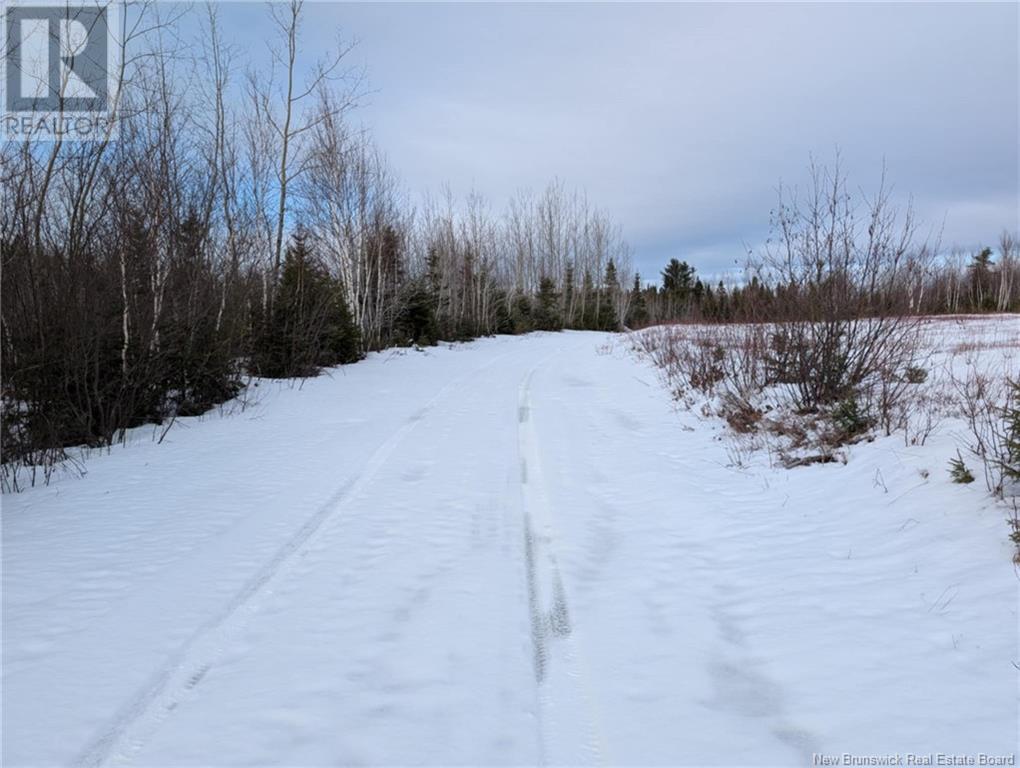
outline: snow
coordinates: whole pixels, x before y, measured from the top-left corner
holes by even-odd
[[[158,445],[141,429],[127,445],[87,459],[87,475],[3,497],[3,765],[563,765],[806,765],[814,754],[1014,755],[1017,749],[1017,586],[1003,510],[979,484],[953,485],[946,471],[959,425],[948,422],[922,446],[905,447],[901,436],[852,446],[848,463],[775,470],[761,454],[734,465],[731,445],[719,423],[676,410],[655,371],[632,356],[619,336],[566,332],[490,339],[422,351],[387,352],[297,386],[262,381],[256,405],[230,415],[183,419]]]

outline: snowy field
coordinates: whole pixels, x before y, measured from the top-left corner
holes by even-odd
[[[763,451],[735,457],[721,422],[677,410],[654,368],[634,358],[623,336],[566,332],[490,339],[420,352],[386,353],[295,387],[263,382],[255,405],[235,414],[182,420],[157,444],[141,429],[130,444],[87,460],[87,475],[3,497],[3,765],[808,765],[844,755],[1009,756],[1017,751],[1017,577],[1004,512],[979,482],[955,486],[946,473],[963,425],[948,417],[922,446],[906,446],[902,434],[850,447],[848,463],[774,469]],[[987,340],[981,354],[1012,355],[1020,332],[1020,320],[948,321],[928,335],[934,346]]]

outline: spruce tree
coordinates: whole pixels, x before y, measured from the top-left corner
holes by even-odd
[[[648,321],[648,313],[647,304],[641,286],[639,273],[635,273],[627,315],[625,322],[629,328],[642,328]]]
[[[728,293],[721,279],[717,285],[715,296],[716,302],[718,320],[726,320],[731,319],[731,308]]]
[[[686,261],[682,262],[673,257],[662,272],[663,288],[664,292],[673,296],[680,300],[685,300],[693,286],[695,271]]]
[[[1020,565],[1020,516],[1015,497],[1020,494],[1020,379],[1008,383],[1012,390],[1011,402],[1003,409],[1004,427],[1004,438],[1002,466],[1003,482],[1002,494],[1014,496],[1013,513],[1008,522],[1011,529],[1010,538],[1015,545],[1014,562]]]
[[[718,319],[717,316],[718,311],[715,294],[710,283],[705,283],[704,296],[701,304],[703,317],[710,320]]]
[[[691,293],[693,303],[698,309],[700,312],[703,303],[705,291],[704,285],[700,279],[697,279],[694,284]]]
[[[972,263],[967,267],[970,273],[972,304],[973,309],[979,311],[994,309],[994,297],[992,289],[992,268],[994,264],[992,257],[992,252],[990,248],[985,247],[973,257]]]
[[[616,267],[613,259],[609,259],[606,268],[604,280],[605,287],[608,291],[612,292],[619,289],[619,284]]]
[[[681,315],[687,308],[694,288],[695,272],[694,267],[673,257],[662,272],[662,287],[664,296],[667,300],[669,313],[675,317]]]
[[[598,298],[596,329],[606,331],[614,331],[619,329],[619,319],[617,315],[615,297],[619,289],[617,276],[614,262],[610,259],[607,264],[603,282],[603,287]]]
[[[363,358],[363,354],[361,333],[349,309],[341,286],[338,282],[327,278],[324,282],[323,289],[326,293],[326,321],[323,328],[319,364],[325,366],[353,363]]]
[[[286,249],[280,280],[256,344],[254,357],[258,371],[261,375],[273,378],[310,375],[315,356],[309,336],[308,288],[309,282],[309,252],[304,231],[298,231],[292,237],[292,241]]]
[[[404,286],[399,311],[396,318],[394,331],[397,343],[405,345],[433,345],[438,341],[440,334],[439,324],[437,318],[437,302],[436,283],[432,281],[435,274],[431,270],[425,281],[411,281]]]
[[[1002,468],[1004,476],[1013,483],[1020,483],[1020,379],[1009,383],[1013,392],[1010,404],[1003,411],[1004,426],[1003,455]]]
[[[514,299],[512,315],[514,333],[526,333],[534,330],[534,326],[533,309],[531,299],[525,294],[521,293]]]
[[[260,375],[276,378],[314,375],[320,367],[352,362],[362,357],[360,333],[347,307],[341,287],[316,261],[303,230],[298,230],[287,247],[280,282],[268,316],[262,322],[261,332],[257,336],[252,358]]]
[[[561,330],[563,326],[562,319],[558,307],[559,296],[555,289],[555,284],[551,278],[543,277],[540,281],[539,290],[536,296],[533,315],[534,329],[539,330]]]

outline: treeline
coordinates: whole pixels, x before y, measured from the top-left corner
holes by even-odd
[[[938,256],[928,247],[900,254],[901,264],[893,266],[883,278],[882,303],[873,310],[915,315],[970,314],[993,312],[1020,312],[1020,242],[1015,235],[1004,230],[999,239],[996,250],[985,246],[968,255],[959,249]],[[673,258],[661,273],[661,285],[643,285],[640,275],[635,275],[625,321],[631,329],[671,322],[739,322],[793,319],[803,306],[804,282],[774,270],[765,272],[752,256],[747,279],[737,283],[702,281],[689,263]],[[829,280],[837,279],[837,275],[827,275]],[[851,283],[856,278],[844,277]]]
[[[0,329],[4,485],[10,488],[55,465],[69,445],[109,446],[133,426],[199,413],[237,394],[246,376],[310,376],[322,367],[356,360],[372,349],[542,329],[575,328],[616,329],[627,310],[630,257],[617,225],[583,196],[555,181],[539,194],[522,192],[496,213],[476,194],[457,202],[449,194],[413,207],[368,134],[353,122],[363,82],[342,45],[328,61],[303,62],[300,47],[302,3],[268,6],[277,31],[275,66],[247,71],[223,37],[214,3],[203,10],[202,38],[185,49],[167,48],[185,13],[150,4],[127,8],[115,113],[118,132],[87,143],[6,143],[0,156],[0,244],[3,272]]]
[[[915,245],[909,230],[878,244],[874,236],[846,254],[829,253],[822,273],[811,264],[752,263],[749,279],[733,286],[702,281],[691,266],[674,258],[653,287],[632,272],[629,248],[608,214],[556,180],[539,193],[521,192],[496,212],[476,194],[458,202],[448,193],[413,206],[369,134],[355,123],[363,81],[342,43],[330,59],[305,63],[300,50],[302,2],[268,6],[275,29],[275,63],[261,71],[246,67],[223,37],[214,3],[203,10],[201,39],[179,49],[169,47],[186,11],[148,3],[127,7],[111,125],[119,132],[90,142],[6,143],[0,151],[0,241],[3,277],[0,293],[0,392],[3,481],[10,488],[15,468],[51,468],[69,445],[109,446],[133,426],[197,414],[236,395],[247,376],[304,377],[386,347],[560,328],[606,330],[682,320],[733,321],[817,316],[817,296],[844,296],[867,275],[867,302],[839,304],[858,314],[906,314],[1017,309],[1016,239],[1004,235],[996,256],[985,250],[967,263],[937,256],[938,249]],[[795,241],[787,252],[814,259],[817,251]]]

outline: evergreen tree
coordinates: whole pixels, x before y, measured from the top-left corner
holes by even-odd
[[[526,333],[534,330],[533,308],[531,300],[527,295],[522,293],[517,295],[514,301],[512,316],[513,322],[513,333]]]
[[[411,281],[404,288],[400,309],[395,322],[395,338],[398,343],[420,345],[424,346],[433,345],[438,341],[440,335],[436,309],[437,305],[437,295],[431,272],[424,283],[420,281]]]
[[[688,307],[694,287],[695,271],[690,265],[673,257],[662,272],[663,293],[667,301],[667,312],[674,317],[681,315]]]
[[[986,247],[976,254],[968,268],[970,273],[972,308],[978,311],[994,309],[994,297],[992,289],[993,278],[992,273],[993,262],[991,249]]]
[[[690,265],[673,257],[662,272],[663,286],[663,291],[684,301],[694,285],[695,270]]]
[[[640,273],[635,273],[634,283],[631,291],[631,295],[626,320],[626,325],[631,328],[642,328],[648,321],[648,314],[647,303],[640,284]]]
[[[240,387],[236,374],[233,351],[225,340],[208,308],[219,304],[220,297],[214,290],[215,280],[206,251],[204,227],[196,209],[189,208],[188,213],[173,234],[173,250],[177,256],[176,268],[170,271],[165,296],[165,307],[158,329],[158,350],[147,347],[129,350],[129,358],[155,352],[154,359],[138,361],[152,369],[161,370],[160,389],[170,393],[169,398],[158,398],[153,388],[151,397],[144,398],[147,408],[152,408],[152,420],[159,421],[160,410],[169,399],[173,404],[173,412],[180,416],[201,414],[216,403],[231,398]]]
[[[1003,409],[1004,429],[1004,455],[1002,469],[1005,477],[1015,483],[1020,483],[1020,379],[1010,383],[1013,393],[1011,404]]]
[[[598,299],[595,329],[605,331],[616,331],[619,327],[619,319],[617,315],[615,296],[619,289],[615,263],[610,259],[607,264],[603,282],[603,289],[598,292]]]
[[[729,295],[729,318],[738,320],[741,319],[746,305],[745,296],[745,289],[740,286],[734,286]]]
[[[729,296],[721,279],[717,285],[715,296],[717,311],[717,320],[726,320],[731,319],[731,310]]]
[[[559,296],[555,289],[555,285],[552,279],[544,276],[540,281],[539,290],[535,299],[533,317],[533,327],[537,330],[561,330],[563,326],[562,319],[558,307]]]
[[[613,292],[619,290],[619,282],[616,267],[613,259],[609,259],[606,268],[604,280],[604,286],[607,291]]]
[[[714,291],[710,283],[706,283],[704,289],[704,295],[701,304],[703,316],[707,319],[712,320],[718,320],[718,308]]]
[[[286,251],[280,283],[268,317],[262,323],[261,332],[256,338],[253,360],[260,375],[274,378],[315,375],[319,367],[355,361],[361,357],[361,337],[345,302],[341,288],[316,261],[308,246],[306,234],[300,230],[294,234]]]
[[[321,347],[317,363],[323,366],[353,363],[363,358],[361,333],[348,307],[343,291],[339,282],[326,278],[323,282],[326,314],[321,336]]]
[[[705,290],[704,285],[700,279],[697,279],[694,284],[692,290],[692,297],[695,305],[700,306],[704,297]]]

